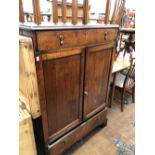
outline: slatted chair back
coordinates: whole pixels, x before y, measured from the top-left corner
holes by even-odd
[[[62,22],[65,23],[67,22],[67,0],[62,0],[61,2],[57,0],[52,0],[51,3],[51,7],[52,12],[51,13],[53,18],[54,19],[49,21],[52,23],[57,24],[59,22],[58,19],[59,18],[58,11],[58,5],[61,6],[62,12]],[[40,8],[40,0],[32,0],[33,11],[34,19],[34,23],[38,25],[41,24],[42,20]],[[78,0],[72,0],[72,17],[72,24],[74,25],[78,23]],[[89,21],[89,0],[84,0],[83,3],[83,17],[82,22],[83,24],[87,24]],[[25,22],[24,15],[24,11],[23,0],[19,0],[19,22],[23,23]],[[61,4],[61,5],[59,4],[60,2]]]
[[[122,87],[129,88],[133,88],[135,84],[135,61],[133,58],[131,61],[131,64],[127,74],[124,82],[124,86]]]
[[[122,26],[122,21],[124,13],[125,4],[125,0],[116,0],[114,6],[113,12],[111,20],[111,24],[117,24],[121,26]]]
[[[68,4],[67,0],[57,1],[59,0],[50,0],[52,9],[51,7],[52,13],[51,11],[52,19],[49,19],[49,16],[48,18],[48,22],[51,22],[51,24],[57,24],[59,21],[59,16],[61,16],[57,13],[59,12],[58,10],[60,6],[62,10],[62,23],[66,23],[67,21],[68,16],[67,15],[67,4]],[[78,18],[82,18],[82,24],[88,24],[90,20],[89,17],[90,4],[89,3],[90,0],[83,0],[83,6],[82,4],[83,12],[83,16],[81,17],[78,16],[78,0],[72,0],[71,6],[72,10],[72,14],[71,16],[72,20],[71,21],[73,25],[79,24],[78,23]],[[32,6],[33,10],[34,22],[35,24],[39,25],[42,23],[43,19],[41,14],[40,5],[40,0],[32,0]],[[25,21],[24,15],[24,11],[23,0],[19,0],[19,22],[22,23],[27,22],[29,21]],[[109,22],[109,18],[110,10],[111,0],[107,0],[106,9],[105,23],[107,23]],[[60,4],[61,2],[61,6]],[[32,22],[31,20],[30,22]]]

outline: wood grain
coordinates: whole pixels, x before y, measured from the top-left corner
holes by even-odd
[[[87,122],[83,123],[76,128],[72,130],[73,131],[69,133],[60,139],[60,141],[54,143],[48,146],[49,151],[49,155],[57,154],[61,154],[67,149],[71,146],[77,141],[81,139],[94,129],[99,126],[102,125],[106,125],[107,119],[106,117],[107,113],[107,107],[106,109],[99,113],[94,117],[88,120]]]
[[[33,38],[33,45],[35,45],[34,60],[37,73],[37,79],[39,94],[39,99],[41,110],[41,116],[43,129],[44,137],[45,149],[49,148],[49,154],[58,154],[62,152],[97,126],[107,122],[105,108],[107,99],[109,79],[110,78],[111,70],[112,54],[118,28],[105,25],[106,26],[92,26],[86,25],[86,27],[81,26],[62,27],[58,26],[48,27],[47,29],[37,25],[37,29],[33,27],[30,31],[27,26],[27,32],[22,34],[26,36],[29,32]],[[25,29],[23,26],[21,29]]]
[[[45,89],[44,78],[43,67],[43,66],[41,61],[36,61],[36,66],[37,76],[38,82],[39,98],[41,111],[42,121],[43,131],[44,137],[44,141],[46,145],[48,142],[49,133],[48,128],[48,122],[47,117],[48,119],[47,112],[46,97],[45,92],[46,94]]]
[[[34,136],[32,121],[31,116],[28,112],[24,107],[25,107],[24,103],[19,102],[19,155],[37,155],[36,146]]]
[[[79,55],[75,55],[67,57],[56,59],[54,59],[43,61],[43,67],[45,86],[46,98],[47,110],[49,130],[49,135],[53,140],[77,125],[81,122],[82,113],[80,112],[82,109],[82,103],[80,99],[81,94],[80,89],[82,86],[81,69],[81,59],[82,55],[78,54]],[[69,125],[69,127],[65,127]]]
[[[37,80],[36,69],[34,58],[34,51],[32,41],[32,39],[27,37],[21,37],[20,35],[19,40],[19,89],[21,93],[21,99],[26,98],[26,105],[27,103],[31,114],[33,118],[39,117],[40,115],[40,106],[39,97]],[[22,97],[23,96],[25,97]]]
[[[111,55],[112,51],[110,47],[112,47],[112,45],[107,46],[101,45],[103,46],[99,46],[93,47],[88,49],[86,55],[86,67],[85,78],[85,82],[84,95],[85,93],[84,102],[84,118],[87,118],[93,115],[105,107],[106,103],[106,96],[108,83],[109,74],[111,59]]]
[[[87,44],[100,43],[104,43],[102,42],[113,40],[117,35],[116,30],[106,29],[92,29],[94,30],[90,29],[92,30],[86,30],[86,40]]]
[[[69,48],[83,46],[99,43],[102,43],[106,41],[110,41],[114,40],[115,37],[116,39],[117,33],[119,31],[112,29],[90,29],[86,30],[73,30],[63,31],[65,30],[59,31],[51,31],[37,32],[38,50],[42,51],[49,50]],[[63,36],[64,40],[64,42],[61,46],[60,41],[60,36]],[[105,34],[107,34],[106,38],[105,35]]]
[[[32,0],[33,7],[34,19],[34,23],[39,24],[37,25],[41,24],[41,20],[40,9],[40,0]]]
[[[107,84],[108,82],[107,86],[108,84],[107,88],[106,101],[106,105],[108,108],[109,102],[109,97],[110,91],[110,87],[112,75],[113,66],[115,58],[116,44],[115,42],[113,45],[113,47],[111,47],[111,52],[112,50],[111,55],[111,59],[110,64],[109,75],[108,80]]]
[[[65,31],[61,30],[63,31],[51,31],[37,32],[38,48],[41,51],[48,50],[52,50],[56,49],[56,50],[60,49],[76,47],[83,45],[86,43],[86,34],[84,30],[71,30]],[[64,39],[64,43],[62,44],[60,44],[60,36],[63,36]]]
[[[19,0],[19,21],[23,23],[25,20],[24,19],[24,15],[23,2],[22,0]]]
[[[62,22],[65,23],[66,23],[67,19],[66,17],[67,13],[67,7],[66,0],[63,0],[62,3]]]
[[[81,52],[81,50],[79,49],[74,49],[76,50],[72,50],[68,51],[70,50],[60,52],[47,54],[41,55],[41,60],[49,60],[53,59],[62,58],[68,56],[77,55],[75,54],[80,54]]]
[[[116,12],[118,5],[118,0],[115,0],[114,8],[111,20],[111,24],[114,23],[115,18],[116,14]]]
[[[77,0],[72,0],[72,24],[75,24],[73,25],[77,24]]]
[[[53,13],[53,21],[55,24],[58,23],[58,4],[57,0],[53,0],[52,4],[53,8],[52,7]]]
[[[89,0],[84,0],[83,3],[83,10],[84,14],[83,19],[83,24],[88,24],[89,22]]]
[[[106,11],[105,20],[105,24],[108,24],[109,22],[110,12],[111,4],[111,0],[107,0],[106,7]]]

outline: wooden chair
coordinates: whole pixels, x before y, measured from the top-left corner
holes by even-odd
[[[115,73],[114,78],[114,83],[112,85],[112,92],[110,106],[111,108],[111,104],[113,101],[114,96],[115,92],[115,87],[119,87],[121,90],[121,112],[123,112],[124,106],[124,98],[126,90],[131,90],[132,94],[132,100],[134,104],[135,100],[135,61],[133,58],[131,61],[131,64],[129,69],[126,75],[122,74],[119,72],[120,73]]]

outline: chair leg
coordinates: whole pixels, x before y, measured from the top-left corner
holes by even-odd
[[[113,81],[112,88],[112,92],[109,106],[111,108],[114,96],[115,92],[115,87],[116,77],[116,73],[114,73]]]
[[[125,89],[123,89],[121,95],[121,112],[123,112],[124,108],[124,101]]]
[[[135,85],[132,89],[132,102],[135,103]]]

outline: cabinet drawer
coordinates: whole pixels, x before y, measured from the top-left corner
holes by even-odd
[[[69,48],[77,46],[85,45],[86,37],[86,35],[85,30],[70,30],[66,31],[53,31],[41,32],[37,32],[37,36],[38,50],[42,51],[43,50],[51,50],[65,48]]]
[[[116,35],[117,35],[117,31],[116,30],[108,29],[92,29],[94,30],[90,29],[92,30],[87,30],[86,33],[86,38],[87,44],[102,43],[102,42],[111,40],[115,39]]]

